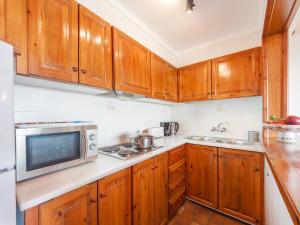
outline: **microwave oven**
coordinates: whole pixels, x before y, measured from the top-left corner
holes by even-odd
[[[84,163],[93,160],[97,158],[97,125],[90,122],[56,122],[52,123],[19,124],[16,125],[16,164],[17,182],[56,171]]]

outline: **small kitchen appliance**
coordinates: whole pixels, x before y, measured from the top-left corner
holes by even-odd
[[[146,133],[151,135],[155,138],[153,139],[163,138],[164,136],[164,128],[162,127],[149,127],[151,128],[147,128],[143,130],[143,133]]]
[[[78,121],[74,122],[60,122],[48,123],[16,124],[16,155],[17,177],[17,181],[20,181],[59,170],[88,162],[97,158],[97,125],[91,122],[83,122]]]
[[[179,124],[176,122],[162,122],[161,121],[160,126],[164,128],[164,135],[167,136],[176,135],[178,131],[179,127]]]

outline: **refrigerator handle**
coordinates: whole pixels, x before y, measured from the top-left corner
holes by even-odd
[[[15,169],[15,167],[11,167],[13,168],[8,168],[0,169],[0,174],[2,174]]]

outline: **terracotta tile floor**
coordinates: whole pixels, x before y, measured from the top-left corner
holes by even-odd
[[[237,220],[231,218],[215,212],[215,211],[209,209],[198,205],[188,201],[186,201],[174,217],[169,223],[169,225],[245,225],[246,223],[241,222]]]

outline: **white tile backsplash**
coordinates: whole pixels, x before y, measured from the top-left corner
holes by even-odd
[[[220,122],[229,122],[229,131],[222,136],[232,137],[247,138],[247,130],[254,130],[261,131],[261,126],[262,122],[261,118],[262,112],[261,97],[257,97],[234,99],[212,101],[196,102],[171,106],[160,105],[133,101],[123,101],[116,98],[77,93],[41,88],[18,85],[15,85],[15,118],[16,122],[64,121],[80,120],[89,121],[95,121],[99,127],[99,146],[112,145],[124,140],[124,137],[133,135],[136,131],[145,127],[158,126],[161,121],[177,121],[180,125],[179,134],[206,135],[213,136],[221,134],[211,133],[210,129],[215,126]]]
[[[247,138],[247,131],[252,130],[261,132],[262,122],[262,97],[246,97],[248,98],[243,98],[220,100],[210,101],[194,102],[186,104],[180,104],[171,108],[171,120],[179,122],[180,126],[179,133],[187,135],[196,135],[217,136],[224,137]],[[229,129],[229,131],[224,133],[219,133],[211,132],[211,128],[221,122],[226,122]]]
[[[92,95],[55,90],[43,88],[39,88],[19,85],[15,85],[15,120],[17,123],[22,122],[60,121],[71,121],[75,120],[94,121],[99,125],[99,146],[104,146],[119,143],[124,137],[133,135],[136,131],[146,126],[159,126],[160,121],[169,121],[170,117],[170,108],[169,106],[129,101],[123,101],[116,98]]]

